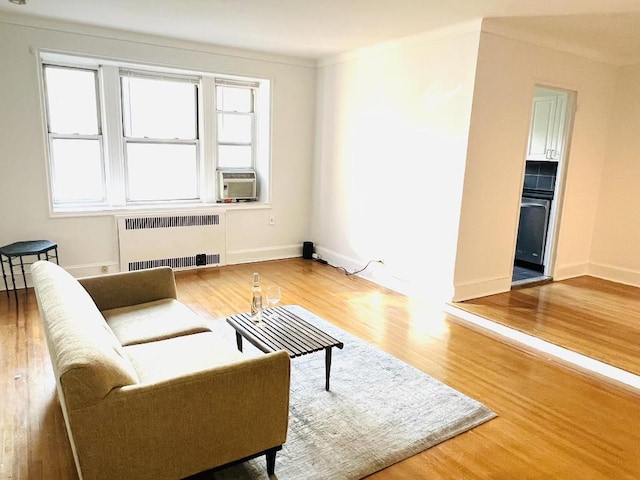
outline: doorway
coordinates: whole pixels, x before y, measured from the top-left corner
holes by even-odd
[[[559,220],[563,181],[571,131],[575,101],[575,92],[543,86],[536,86],[532,101],[532,112],[525,161],[517,239],[512,280],[512,286],[527,285],[544,281],[551,281],[557,227]]]

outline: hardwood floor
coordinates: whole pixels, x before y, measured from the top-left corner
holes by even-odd
[[[283,288],[282,304],[299,304],[348,331],[489,406],[499,417],[478,427],[369,477],[376,480],[417,478],[432,479],[640,479],[640,394],[575,372],[534,353],[511,347],[443,312],[440,306],[426,305],[332,268],[308,260],[292,259],[177,273],[179,299],[205,318],[214,319],[248,309],[252,272],[259,271],[263,285],[278,284]],[[0,294],[0,372],[2,437],[0,471],[1,479],[77,479],[62,419],[33,292],[20,291],[20,308]],[[553,299],[539,299],[540,308],[549,309]],[[523,315],[534,315],[536,308],[522,309]],[[600,335],[606,339],[608,329],[602,326]],[[607,322],[593,317],[592,323]]]
[[[639,288],[585,276],[567,280],[519,289],[500,294],[453,304],[456,307],[550,342],[640,376],[640,292]]]

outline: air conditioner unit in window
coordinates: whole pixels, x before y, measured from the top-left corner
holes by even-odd
[[[251,201],[257,199],[256,180],[256,175],[254,170],[226,170],[222,171],[218,171],[218,202]]]

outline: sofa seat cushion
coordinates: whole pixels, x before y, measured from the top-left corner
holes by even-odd
[[[176,300],[168,298],[151,302],[130,306],[105,310],[102,313],[108,324],[120,342],[124,346],[157,341],[179,336],[210,331],[205,322],[187,307]]]
[[[136,372],[141,383],[153,383],[210,369],[218,366],[245,360],[250,357],[235,349],[235,345],[229,343],[212,332],[205,332],[146,343],[127,346],[124,349]]]

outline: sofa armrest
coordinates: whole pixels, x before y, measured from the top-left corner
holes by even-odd
[[[100,311],[150,302],[167,298],[177,298],[176,286],[173,270],[169,267],[158,267],[149,269],[82,278],[78,280],[89,293]]]
[[[286,439],[288,424],[290,360],[286,352],[280,351],[157,383],[126,386],[113,391],[99,404],[69,412],[74,439],[84,479],[151,478],[180,478],[243,458],[283,444]]]

